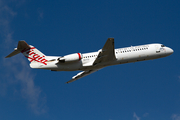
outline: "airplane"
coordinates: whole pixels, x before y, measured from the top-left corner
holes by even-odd
[[[13,56],[19,53],[21,53],[31,62],[30,65],[31,68],[44,69],[50,70],[53,71],[80,71],[78,70],[82,71],[76,75],[72,77],[72,79],[65,83],[70,83],[88,75],[108,66],[122,64],[136,62],[140,61],[151,60],[160,58],[165,57],[170,55],[174,52],[171,48],[167,47],[162,44],[149,44],[136,46],[132,46],[123,48],[114,49],[114,38],[108,38],[103,48],[95,52],[85,53],[83,54],[79,53],[75,53],[63,56],[47,56],[41,52],[33,46],[29,45],[24,41],[19,41],[17,46],[12,53],[11,53],[7,56],[4,58],[8,58]]]

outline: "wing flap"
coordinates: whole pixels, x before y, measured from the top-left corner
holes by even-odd
[[[97,69],[95,70],[83,71],[72,77],[72,79],[65,83],[67,83],[67,84],[75,81],[81,78],[93,73],[99,70],[100,69]]]

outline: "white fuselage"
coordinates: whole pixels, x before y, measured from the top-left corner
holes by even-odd
[[[46,69],[48,69],[54,71],[73,71],[80,70],[84,71],[94,69],[100,69],[107,66],[121,64],[135,62],[147,60],[150,60],[165,57],[173,53],[173,51],[172,49],[161,44],[148,44],[146,45],[134,46],[123,48],[121,48],[115,49],[115,54],[116,60],[111,61],[96,65],[93,65],[93,64],[96,59],[98,55],[101,50],[94,52],[86,53],[82,54],[82,59],[74,62],[71,62],[59,63],[58,58],[60,57],[51,56],[47,56],[46,59],[50,61],[47,62],[47,65],[38,65],[32,64],[33,62],[29,65],[33,68]]]

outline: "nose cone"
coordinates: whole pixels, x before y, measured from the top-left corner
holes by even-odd
[[[173,49],[172,49],[168,47],[167,46],[166,53],[168,55],[170,55],[174,52]]]

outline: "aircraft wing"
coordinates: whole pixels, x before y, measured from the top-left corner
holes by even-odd
[[[100,51],[97,58],[96,59],[93,64],[94,65],[105,62],[107,62],[111,61],[116,60],[114,48],[114,38],[108,38],[104,46]]]
[[[86,76],[99,70],[100,69],[97,69],[93,70],[83,71],[72,77],[72,79],[70,81],[66,82],[67,84],[75,81],[81,78]]]
[[[114,38],[108,38],[104,46],[99,52],[98,56],[97,57],[93,64],[93,65],[97,65],[97,64],[109,62],[115,60],[116,60],[114,49]],[[90,70],[81,72],[74,76],[73,76],[71,80],[65,83],[70,83],[79,79],[86,76],[99,70],[100,69],[94,69]]]

